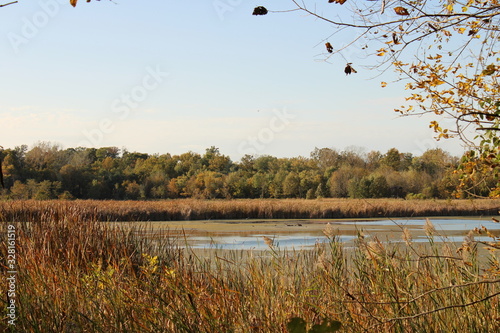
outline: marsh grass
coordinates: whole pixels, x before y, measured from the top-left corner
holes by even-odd
[[[344,218],[369,218],[449,216],[464,216],[497,215],[500,207],[500,199],[456,200],[413,200],[391,199],[319,199],[315,200],[297,199],[253,199],[219,200],[176,199],[172,200],[150,201],[77,200],[73,201],[57,200],[40,201],[32,200],[0,201],[0,214],[8,221],[40,221],[48,217],[55,219],[63,219],[68,212],[78,212],[81,218],[86,220],[93,219],[101,221],[167,221],[229,219],[309,219],[321,218],[325,219]]]
[[[478,260],[475,241],[470,237],[458,250],[454,244],[433,242],[434,234],[429,235],[430,246],[418,248],[411,244],[411,235],[405,235],[409,243],[390,244],[359,235],[355,248],[345,248],[331,229],[326,231],[330,241],[306,251],[284,251],[269,241],[269,250],[263,252],[215,250],[209,255],[175,246],[167,233],[156,237],[140,237],[155,231],[129,228],[122,229],[98,221],[98,212],[93,216],[68,203],[51,211],[50,206],[38,214],[36,219],[17,222],[18,282],[17,286],[18,318],[13,332],[287,332],[287,323],[294,317],[302,318],[310,325],[322,323],[324,318],[342,322],[342,332],[492,332],[500,330],[500,272],[497,253],[493,251],[489,260]],[[7,247],[3,241],[0,252],[1,262],[5,262]],[[0,330],[7,331],[6,320],[1,320]],[[5,240],[6,222],[2,226],[2,236]],[[2,263],[2,276],[7,270]]]

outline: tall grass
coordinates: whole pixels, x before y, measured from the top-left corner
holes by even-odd
[[[295,199],[253,199],[219,200],[176,199],[157,201],[109,201],[86,200],[66,201],[62,200],[44,201],[28,200],[0,201],[0,212],[7,221],[39,221],[44,219],[45,215],[59,219],[64,218],[67,212],[77,212],[82,218],[87,219],[93,218],[102,221],[160,221],[183,220],[232,219],[250,219],[345,218],[393,217],[463,216],[469,215],[497,215],[500,207],[500,199],[462,200],[413,200],[391,199],[319,199],[315,200]]]
[[[226,251],[218,250],[206,257],[188,249],[177,248],[166,234],[154,239],[139,237],[148,230],[121,230],[97,221],[97,216],[90,216],[78,206],[67,203],[64,207],[39,213],[43,218],[17,223],[17,287],[18,317],[15,328],[8,326],[6,320],[0,321],[0,330],[19,332],[286,332],[287,324],[292,317],[302,317],[309,325],[321,323],[326,318],[341,321],[343,332],[492,332],[500,330],[500,267],[496,251],[486,260],[479,260],[476,245],[471,235],[459,250],[450,243],[433,243],[432,227],[428,226],[430,245],[418,249],[407,232],[405,237],[407,243],[388,244],[359,236],[355,249],[345,249],[333,230],[324,230],[330,241],[309,251],[284,251],[269,243],[270,249],[265,252]],[[4,265],[8,247],[3,242],[0,251],[3,282],[7,271]],[[1,224],[3,240],[9,222]]]

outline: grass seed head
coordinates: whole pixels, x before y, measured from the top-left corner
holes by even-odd
[[[326,226],[323,230],[324,235],[328,238],[331,239],[338,235],[338,228],[337,230],[329,223],[328,222]]]
[[[402,234],[402,238],[405,242],[407,245],[411,245],[412,241],[412,238],[411,233],[408,228],[405,227],[403,230]]]
[[[274,247],[274,243],[273,239],[270,238],[266,236],[263,236],[263,239],[266,244],[267,245],[271,248]]]
[[[430,220],[431,219],[426,218],[426,220],[424,226],[424,230],[427,236],[431,237],[436,234],[436,230],[433,224]]]

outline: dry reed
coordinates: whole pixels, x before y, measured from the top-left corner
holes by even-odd
[[[493,252],[490,261],[477,260],[477,252],[468,251],[467,259],[433,243],[430,249],[365,240],[361,235],[356,248],[345,250],[336,235],[331,234],[329,243],[317,246],[311,251],[288,252],[275,247],[264,253],[216,250],[210,257],[201,257],[194,251],[173,246],[167,234],[156,239],[139,237],[149,230],[124,231],[97,221],[104,216],[95,206],[108,204],[116,209],[116,203],[100,202],[33,202],[45,210],[39,213],[27,208],[31,202],[10,203],[14,210],[19,203],[29,211],[7,216],[23,216],[22,222],[11,222],[17,226],[18,278],[16,300],[19,306],[15,332],[286,332],[286,325],[293,316],[303,318],[309,327],[326,319],[341,321],[343,332],[492,332],[499,330],[500,306],[500,280],[497,254]],[[8,247],[2,242],[0,258],[5,263]],[[8,222],[4,222],[0,227],[4,238]],[[9,330],[4,319],[0,324],[1,331]],[[7,269],[3,264],[0,271],[4,281]],[[6,202],[1,213],[6,214]]]
[[[500,199],[462,200],[413,200],[391,199],[320,199],[316,200],[294,199],[252,199],[218,200],[176,199],[157,201],[111,201],[83,200],[69,201],[59,200],[47,201],[25,200],[0,202],[0,215],[7,221],[39,221],[44,219],[44,215],[63,218],[68,211],[75,211],[84,219],[94,218],[100,221],[163,221],[229,219],[306,219],[392,217],[466,216],[497,215],[500,208]]]

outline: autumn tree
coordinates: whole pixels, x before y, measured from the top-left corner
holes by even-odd
[[[213,146],[206,149],[206,153],[202,157],[201,162],[204,168],[209,170],[224,173],[228,173],[232,165],[231,159],[227,156],[221,154],[218,148]]]
[[[324,60],[337,56],[343,58],[346,74],[353,73],[353,68],[358,65],[344,55],[353,49],[367,59],[366,68],[383,71],[391,67],[398,73],[399,79],[406,81],[407,103],[401,106],[395,106],[395,110],[402,115],[413,115],[432,114],[434,119],[430,123],[438,139],[457,138],[467,144],[471,150],[462,161],[462,189],[466,191],[478,184],[485,184],[485,178],[494,174],[497,180],[491,189],[491,195],[500,195],[500,186],[498,180],[500,169],[500,93],[499,79],[500,70],[498,49],[500,6],[497,0],[442,0],[438,1],[422,0],[409,1],[393,0],[374,1],[334,0],[323,3],[291,0],[293,10],[305,12],[312,18],[324,21],[331,30],[318,38],[325,37]],[[382,81],[383,88],[388,83]]]

